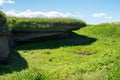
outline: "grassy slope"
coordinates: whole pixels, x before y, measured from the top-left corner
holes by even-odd
[[[16,59],[9,58],[9,62],[11,62],[11,64],[3,65],[5,66],[0,66],[0,74],[1,72],[0,80],[4,79],[11,80],[119,80],[120,78],[120,51],[120,24],[116,23],[112,24],[105,24],[93,26],[89,26],[82,28],[82,29],[75,32],[77,34],[72,34],[69,38],[60,40],[48,41],[41,42],[37,43],[32,43],[21,46],[15,49],[20,53],[10,53],[14,55],[16,54],[20,55],[14,58]],[[18,61],[17,63],[15,62]]]

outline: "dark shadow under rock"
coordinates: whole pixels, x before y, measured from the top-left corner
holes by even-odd
[[[3,74],[11,73],[15,71],[20,71],[25,69],[28,68],[28,65],[26,61],[23,57],[21,57],[19,53],[14,50],[11,50],[11,51],[6,62],[2,65],[0,65],[0,75],[5,75]]]
[[[26,44],[20,45],[22,46],[17,47],[17,49],[23,50],[27,50],[42,49],[53,49],[61,47],[70,46],[76,46],[85,45],[89,45],[97,40],[97,39],[90,37],[85,36],[83,35],[79,35],[75,33],[70,33],[72,34],[68,36],[68,37],[60,39],[55,39],[43,41],[34,42]]]

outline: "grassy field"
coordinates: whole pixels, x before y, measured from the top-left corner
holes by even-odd
[[[8,60],[5,65],[1,66],[0,67],[0,80],[120,80],[120,23],[105,23],[107,24],[91,25],[87,26],[79,30],[72,33],[68,38],[56,40],[52,40],[40,42],[30,43],[23,45],[20,46],[13,49],[12,50]]]

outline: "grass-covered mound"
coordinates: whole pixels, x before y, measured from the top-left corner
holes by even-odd
[[[12,17],[8,18],[8,25],[11,31],[31,31],[36,30],[34,31],[45,30],[61,30],[68,29],[75,30],[80,28],[86,26],[86,23],[84,21],[75,19],[67,18],[19,18]]]
[[[17,47],[13,50],[17,52],[11,52],[7,65],[1,66],[0,67],[0,80],[119,80],[120,78],[120,28],[120,24],[118,23],[113,23],[109,24],[104,24],[88,26],[83,28],[82,29],[75,32],[69,38],[60,40],[56,40],[40,42],[31,43]],[[13,58],[10,56],[14,56],[15,57]],[[19,55],[17,56],[14,55]]]

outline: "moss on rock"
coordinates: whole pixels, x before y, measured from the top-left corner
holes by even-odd
[[[7,24],[7,18],[5,14],[1,11],[0,12],[0,33],[4,33],[8,31]]]

